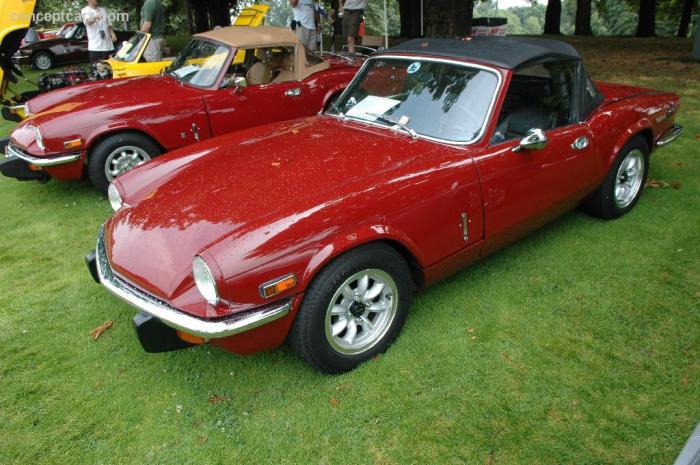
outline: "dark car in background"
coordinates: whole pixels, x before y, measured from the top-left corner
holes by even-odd
[[[31,65],[36,69],[44,71],[59,65],[87,62],[89,58],[87,32],[84,23],[75,23],[62,30],[60,36],[37,41],[33,43],[24,45],[16,52],[12,59],[15,64],[22,65]],[[129,40],[133,32],[123,31],[115,31],[118,43]]]

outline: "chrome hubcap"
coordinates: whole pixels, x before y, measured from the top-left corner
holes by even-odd
[[[398,302],[398,292],[396,284],[389,274],[377,269],[368,269],[357,273],[348,278],[336,291],[327,309],[325,323],[325,329],[326,337],[331,346],[338,352],[349,355],[359,354],[370,349],[379,342],[389,329],[396,314]]]
[[[36,64],[38,68],[43,70],[46,69],[50,68],[51,64],[51,60],[46,56],[45,55],[41,55],[36,58]]]
[[[150,155],[140,147],[132,146],[125,146],[114,150],[107,158],[105,165],[105,174],[108,181],[111,182],[119,176],[151,159]]]
[[[617,207],[624,208],[630,205],[636,197],[641,188],[644,174],[644,164],[645,162],[643,153],[639,150],[632,150],[625,158],[621,164],[616,175],[614,197]]]

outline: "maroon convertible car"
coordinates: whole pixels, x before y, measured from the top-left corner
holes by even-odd
[[[272,348],[287,340],[300,356],[325,373],[349,370],[387,348],[397,336],[407,316],[413,291],[489,254],[560,215],[583,204],[594,215],[611,220],[631,210],[640,198],[652,151],[679,136],[682,128],[673,123],[680,99],[671,93],[590,81],[577,51],[565,43],[541,39],[477,38],[467,41],[436,39],[415,40],[371,57],[326,114],[244,130],[170,153],[123,175],[108,190],[114,213],[98,234],[96,251],[86,258],[94,279],[141,311],[134,320],[143,348],[152,352],[208,342],[242,354]]]

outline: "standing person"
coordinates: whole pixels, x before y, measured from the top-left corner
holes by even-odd
[[[81,11],[81,16],[86,28],[88,39],[89,62],[93,64],[109,57],[114,50],[114,43],[117,39],[112,27],[107,11],[103,8],[98,6],[97,0],[87,0],[87,5]]]
[[[317,47],[317,33],[320,29],[320,19],[318,11],[313,0],[288,0],[293,12],[292,28],[301,42],[310,50],[315,51]]]
[[[141,12],[141,24],[140,31],[151,34],[151,39],[144,53],[144,59],[149,62],[159,61],[162,60],[165,46],[165,28],[166,22],[165,20],[164,9],[160,0],[145,0]]]
[[[339,8],[339,0],[331,0],[331,6],[329,12],[329,16],[331,21],[332,27],[331,48],[332,52],[336,50],[336,45],[337,37],[342,37],[342,24],[341,11]]]
[[[363,15],[368,2],[368,0],[347,0],[344,2],[340,0],[340,7],[343,12],[342,24],[343,30],[343,36],[347,38],[348,51],[351,53],[355,53],[355,46],[359,37],[359,30]]]

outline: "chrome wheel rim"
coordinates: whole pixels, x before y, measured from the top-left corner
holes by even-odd
[[[48,56],[44,55],[40,55],[36,57],[35,62],[36,65],[38,69],[44,70],[49,69],[51,66],[51,60]]]
[[[644,164],[645,162],[643,153],[639,150],[632,150],[627,155],[621,164],[616,175],[614,191],[614,200],[618,208],[625,208],[632,203],[640,191],[644,174]]]
[[[398,290],[395,282],[390,275],[380,269],[367,269],[350,276],[335,292],[327,309],[325,321],[325,332],[327,340],[333,349],[341,354],[354,355],[367,351],[376,345],[386,334],[391,326],[397,312],[398,300]]]
[[[133,146],[124,146],[117,149],[110,153],[105,162],[105,174],[108,181],[111,182],[119,176],[151,159],[150,155],[146,151],[139,147]]]

